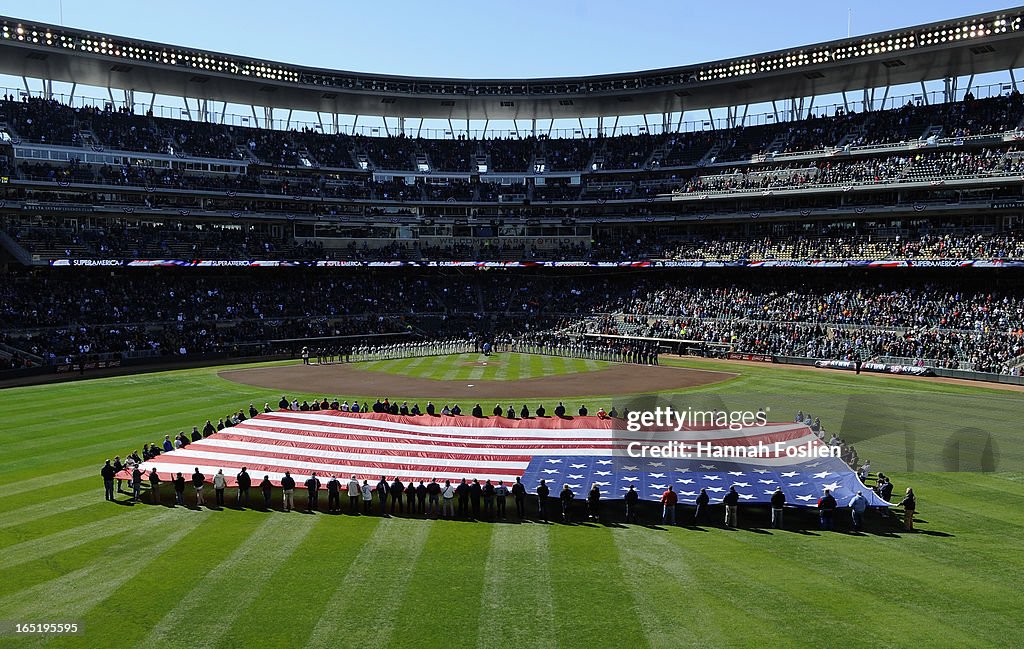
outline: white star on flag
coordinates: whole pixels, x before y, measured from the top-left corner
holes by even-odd
[[[824,484],[823,487],[832,491],[834,491],[842,488],[840,484],[836,482],[832,482],[834,483]]]
[[[788,486],[793,487],[799,487],[803,486],[807,484],[806,482],[800,481],[802,482],[793,483],[789,483]]]
[[[767,479],[769,480],[761,479],[757,481],[762,484],[770,484],[775,483],[775,480]]]
[[[688,469],[685,467],[683,466],[679,466],[681,467],[676,467],[674,470],[678,472],[688,472]]]
[[[809,468],[814,468],[820,466],[821,462],[817,462],[813,463],[809,463],[805,465]]]
[[[767,470],[761,469],[755,469],[754,471],[755,473],[764,474],[768,472]]]
[[[792,472],[786,472],[779,474],[783,477],[788,477],[786,478],[795,477],[799,473],[794,471]]]
[[[662,490],[667,489],[667,485],[659,484],[651,484],[650,487],[654,489],[660,489]]]
[[[727,475],[736,476],[741,476],[745,475],[745,473],[740,471],[732,471],[727,473],[729,474]]]
[[[819,479],[823,479],[832,474],[828,471],[824,471],[813,475],[814,478]]]
[[[775,493],[774,490],[764,490],[763,493],[767,495],[772,495]]]
[[[572,464],[571,463],[570,468],[575,469],[581,469],[586,468],[586,464]]]
[[[751,483],[741,482],[737,482],[732,484],[734,485],[732,486],[743,488],[749,487]]]
[[[546,463],[551,464],[557,464],[562,462],[562,460],[560,459],[550,459],[546,460]]]
[[[662,473],[649,473],[649,477],[653,478],[658,479],[666,477],[666,474]]]
[[[613,461],[611,460],[597,460],[597,464],[602,465],[609,465],[613,463]]]
[[[559,472],[558,470],[550,469],[543,469],[542,472],[546,474],[558,474]]]
[[[724,488],[716,487],[707,487],[706,491],[716,492],[715,493],[721,492],[726,490]]]
[[[595,484],[602,487],[606,487],[611,485],[611,483],[610,482],[606,482],[596,481]]]
[[[697,492],[687,491],[679,491],[678,493],[681,495],[690,497],[694,496],[698,493]]]
[[[662,462],[648,462],[648,466],[653,467],[663,467],[665,464]]]
[[[721,478],[720,476],[706,475],[702,477],[706,480],[710,480],[714,481],[716,480],[720,480]]]
[[[595,475],[600,476],[608,476],[612,474],[612,472],[608,471],[594,471]]]
[[[567,477],[570,479],[582,479],[584,475],[580,474],[569,474]]]
[[[576,489],[580,487],[582,485],[576,484],[569,484],[568,486],[572,489]]]
[[[677,483],[678,482],[682,484],[693,484],[694,480],[690,479],[677,479]]]
[[[812,495],[800,495],[796,496],[797,499],[803,501],[809,501],[814,500],[815,497]]]
[[[628,486],[623,486],[619,488],[623,491],[629,491],[630,487]]]
[[[703,464],[699,466],[702,469],[709,470],[713,470],[716,468],[715,465],[703,465]]]
[[[739,498],[747,500],[752,499],[756,496],[749,494],[739,494]]]
[[[632,465],[634,466],[623,466],[622,469],[626,471],[634,471],[638,470],[638,466]]]
[[[640,479],[639,478],[634,476],[623,476],[620,480],[631,482],[636,482]]]

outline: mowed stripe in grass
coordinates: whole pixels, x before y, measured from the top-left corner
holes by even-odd
[[[240,593],[260,592],[273,574],[310,532],[315,522],[310,516],[298,516],[271,515],[252,534],[243,540],[233,553],[214,568],[190,591],[183,596],[179,604],[164,615],[141,643],[148,648],[186,644],[191,647],[214,647],[248,603],[248,597],[242,597]],[[212,603],[216,604],[217,614],[200,625],[189,624]]]
[[[528,523],[519,525],[494,525],[485,567],[483,591],[479,608],[477,647],[483,649],[494,647],[516,647],[522,649],[547,649],[558,647],[555,635],[554,598],[549,577],[550,565],[549,526]]]
[[[438,521],[431,524],[431,532],[415,565],[411,567],[412,575],[400,597],[389,600],[391,620],[388,631],[395,636],[425,647],[468,647],[476,644],[478,635],[475,612],[479,609],[484,586],[485,559],[491,542],[491,525],[482,523]]]
[[[327,601],[306,642],[306,647],[315,648],[349,647],[358,648],[388,647],[392,645],[392,633],[398,620],[395,609],[396,602],[400,602],[417,565],[432,526],[432,521],[392,519],[382,519],[377,525],[369,539],[362,545],[344,577],[331,579],[333,593],[329,590],[323,594]],[[403,635],[402,638],[421,637]]]

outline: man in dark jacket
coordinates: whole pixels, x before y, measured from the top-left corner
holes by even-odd
[[[184,491],[186,482],[181,472],[178,472],[173,481],[175,496],[175,501],[176,505],[184,505]]]
[[[273,486],[267,474],[259,485],[264,501],[264,510],[269,510],[271,506],[272,494]]]
[[[502,408],[500,404],[496,404],[496,405],[492,411],[492,413],[495,417],[499,417],[502,416],[503,412]]]
[[[424,515],[426,511],[426,500],[428,492],[428,488],[421,479],[415,490],[418,507],[418,512],[420,515]]]
[[[283,508],[285,512],[290,512],[294,506],[294,496],[295,480],[287,470],[281,481],[282,492],[283,496]]]
[[[151,469],[148,477],[150,484],[150,500],[151,504],[159,504],[161,500],[160,487],[161,481],[155,469]]]
[[[321,484],[315,473],[312,473],[310,478],[305,481],[305,486],[307,490],[307,511],[311,512],[318,509],[318,495]]]
[[[731,486],[729,491],[723,499],[723,503],[725,506],[725,527],[737,527],[737,513],[739,497],[734,486]]]
[[[242,467],[240,471],[236,476],[236,484],[237,488],[236,505],[241,506],[244,500],[245,505],[249,505],[249,494],[251,486],[251,478],[247,471],[247,467]]]
[[[196,492],[197,507],[202,506],[205,504],[203,492],[205,481],[205,476],[200,472],[198,468],[196,468],[192,476],[192,483]]]
[[[415,514],[416,488],[415,484],[411,479],[405,488],[406,504],[406,512],[410,515]]]
[[[495,512],[494,513],[495,501],[495,488],[489,479],[485,483],[482,487],[482,493],[485,517],[489,520],[494,520]]]
[[[340,512],[340,498],[341,484],[336,476],[332,476],[327,485],[329,500],[329,513]]]
[[[114,501],[114,484],[115,472],[110,460],[108,458],[101,470],[101,474],[104,484],[105,500],[110,501]]]
[[[566,523],[570,522],[571,507],[575,496],[574,492],[570,488],[568,484],[564,484],[563,489],[560,493],[559,498],[561,505],[562,521]]]
[[[396,513],[396,507],[397,509],[397,513],[403,513],[403,507],[404,485],[400,480],[398,476],[396,476],[395,480],[389,487],[391,499],[390,512],[392,514]]]
[[[705,489],[702,488],[695,502],[696,506],[693,521],[695,525],[699,524],[707,521],[707,515],[710,499]]]
[[[783,508],[787,499],[779,486],[770,498],[771,506],[771,528],[780,529],[783,527]]]
[[[386,477],[382,475],[380,480],[376,486],[377,495],[379,504],[380,514],[383,516],[388,516],[387,507],[387,502],[389,487]]]
[[[525,516],[525,510],[526,490],[525,485],[522,485],[521,478],[517,477],[515,483],[512,487],[511,492],[514,497],[516,506],[517,516],[521,521]]]
[[[472,515],[474,519],[478,519],[480,516],[480,510],[482,491],[482,487],[478,479],[474,479],[472,484],[469,487],[469,491],[472,510]]]
[[[561,401],[555,409],[554,413],[556,417],[560,418],[564,418],[566,413],[566,409]]]
[[[464,477],[455,488],[455,494],[457,501],[457,513],[459,517],[465,518],[469,518],[469,485]]]
[[[627,492],[624,497],[625,503],[625,514],[626,522],[638,523],[637,509],[639,498],[639,494],[631,483]]]
[[[538,499],[538,512],[541,519],[546,522],[547,520],[547,511],[546,507],[547,501],[550,491],[545,480],[542,479],[536,491]]]
[[[478,402],[473,408],[471,412],[472,416],[476,418],[480,418],[484,417],[481,405]]]
[[[820,520],[820,528],[823,530],[833,530],[833,517],[837,504],[836,499],[832,495],[829,489],[825,489],[822,497],[818,499],[818,504]]]

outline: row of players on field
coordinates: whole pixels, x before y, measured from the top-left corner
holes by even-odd
[[[641,342],[617,343],[605,340],[585,339],[574,340],[566,338],[552,341],[508,340],[485,341],[480,339],[470,340],[414,341],[376,345],[303,347],[301,351],[302,360],[305,365],[344,363],[372,360],[400,359],[424,356],[469,353],[481,353],[488,357],[492,352],[502,352],[506,351],[559,356],[592,360],[657,365],[659,356],[656,346]]]
[[[375,486],[352,475],[346,486],[334,475],[325,484],[314,471],[303,485],[307,492],[307,512],[319,511],[319,492],[326,486],[329,513],[342,513],[341,498],[343,492],[347,494],[350,514],[372,514],[375,493],[379,515],[404,514],[449,518],[506,520],[507,499],[512,496],[518,519],[525,519],[528,491],[519,477],[510,488],[501,481],[463,479],[453,485],[451,480],[403,483],[397,476],[390,483],[384,475]],[[180,471],[171,479],[177,505],[183,505],[187,482],[194,488],[197,508],[205,505],[206,476],[196,467],[188,481]],[[836,511],[842,506],[828,488],[817,502],[821,529],[832,530]],[[844,505],[850,510],[853,531],[861,531],[869,502],[861,490]],[[662,524],[677,525],[678,496],[671,485],[661,494]],[[237,507],[249,506],[252,478],[244,466],[235,477]],[[546,522],[552,514],[549,503],[551,489],[542,478],[535,490],[537,517]],[[738,526],[739,495],[733,486],[723,498],[725,527]],[[585,496],[587,519],[598,521],[602,519],[602,492],[596,482]],[[286,513],[294,509],[294,496],[298,483],[287,470],[281,480],[282,508]],[[771,528],[782,528],[786,497],[780,486],[771,497]],[[631,484],[623,497],[626,522],[638,523],[639,494]],[[693,524],[708,523],[711,500],[704,488],[694,502]],[[570,522],[576,494],[566,483],[557,497],[563,522]],[[223,507],[228,486],[227,479],[221,468],[212,478],[216,506]],[[912,530],[916,499],[912,489],[907,487],[905,498],[897,504],[905,509],[905,529]],[[114,500],[114,484],[117,474],[110,459],[101,469],[107,500]],[[161,479],[155,468],[148,472],[150,501],[155,504],[161,502]],[[257,486],[262,496],[264,510],[271,507],[274,488],[268,474]],[[131,486],[133,500],[140,502],[144,476],[137,464],[132,470]],[[876,489],[887,501],[892,492],[891,482],[881,474]]]

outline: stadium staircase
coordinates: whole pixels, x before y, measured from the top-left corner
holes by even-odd
[[[722,149],[721,148],[720,144],[715,144],[698,160],[695,162],[696,166],[701,167],[705,166],[714,162]]]
[[[842,149],[848,146],[853,146],[866,134],[867,130],[866,125],[859,123],[851,126],[850,130],[846,132],[836,145],[837,148]]]
[[[39,365],[44,365],[44,359],[40,356],[9,345],[4,343],[0,343],[0,358],[10,359],[16,355],[29,360],[34,364]]]

